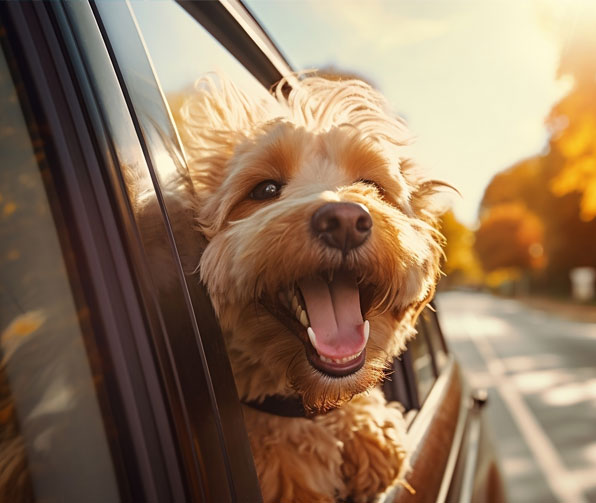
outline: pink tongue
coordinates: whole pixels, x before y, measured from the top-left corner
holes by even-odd
[[[366,344],[363,321],[361,311],[358,286],[354,277],[346,273],[337,273],[330,284],[321,278],[310,278],[300,281],[298,285],[304,298],[311,327],[314,331],[316,341],[315,348],[319,354],[328,358],[338,359],[353,355],[363,350]]]

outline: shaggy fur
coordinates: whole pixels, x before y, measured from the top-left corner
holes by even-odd
[[[245,401],[260,400],[272,395],[300,397],[310,418],[284,418],[245,407],[245,418],[265,502],[327,502],[348,498],[357,501],[369,501],[404,474],[408,452],[405,442],[405,425],[400,408],[386,402],[381,392],[375,388],[383,378],[386,365],[404,350],[407,340],[414,335],[415,318],[433,294],[439,272],[440,236],[434,228],[437,213],[431,200],[441,183],[423,178],[402,152],[409,138],[404,123],[391,113],[383,97],[361,81],[332,81],[308,75],[287,94],[283,82],[274,89],[275,103],[253,103],[231,84],[203,78],[177,115],[197,197],[195,204],[199,229],[209,240],[199,265],[201,279],[207,286],[224,333],[240,398]],[[304,351],[308,339],[282,322],[274,313],[279,294],[293,287],[301,278],[343,269],[356,274],[371,329],[363,368],[345,377],[332,377],[313,368]],[[366,206],[373,220],[372,234],[363,245],[346,253],[326,245],[310,230],[311,215],[327,202],[354,202]],[[255,185],[272,179],[284,185],[278,198],[256,201],[249,196]]]

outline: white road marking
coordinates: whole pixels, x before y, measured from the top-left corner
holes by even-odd
[[[507,375],[505,365],[499,358],[489,341],[484,337],[474,337],[468,330],[468,336],[484,360],[488,370],[494,380],[494,384],[525,439],[527,444],[552,491],[559,501],[569,503],[587,503],[587,500],[581,490],[578,477],[570,472],[564,465],[555,448],[524,400],[521,394]]]

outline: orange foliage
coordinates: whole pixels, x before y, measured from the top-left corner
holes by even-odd
[[[560,292],[569,288],[569,271],[575,267],[596,267],[596,60],[593,56],[596,50],[596,39],[592,25],[586,30],[577,30],[571,39],[566,39],[566,46],[560,62],[559,75],[572,77],[575,83],[569,93],[553,107],[547,121],[551,136],[548,147],[542,154],[522,161],[495,176],[487,188],[480,209],[482,224],[476,235],[477,240],[476,249],[486,270],[514,265],[519,268],[533,269],[532,280],[541,287]],[[539,244],[529,250],[528,245],[533,241]]]
[[[443,215],[441,222],[441,231],[446,239],[446,244],[444,249],[445,255],[445,261],[443,265],[443,271],[447,276],[447,283],[451,285],[456,284],[480,284],[482,277],[482,270],[474,249],[474,232],[457,220],[453,212],[449,211]]]
[[[522,269],[536,269],[545,265],[543,249],[544,230],[540,219],[522,204],[518,203],[506,203],[495,206],[488,211],[481,221],[480,227],[476,232],[475,248],[484,269],[488,272],[503,268],[516,267]]]
[[[574,77],[574,86],[570,93],[557,104],[551,112],[548,122],[554,132],[550,147],[562,157],[558,171],[551,182],[551,189],[555,195],[561,197],[574,192],[580,194],[580,217],[585,223],[596,218],[596,59],[594,55],[596,48],[596,39],[592,25],[586,25],[577,30],[560,63],[559,74]]]
[[[564,158],[559,173],[552,179],[551,188],[555,195],[562,196],[574,192],[581,192],[580,211],[580,218],[584,221],[590,221],[596,217],[596,108],[591,110],[583,107],[579,110],[572,110],[568,112],[573,114],[569,125],[552,143]],[[565,109],[566,102],[565,100],[559,105],[558,110]],[[596,84],[592,92],[596,92]]]

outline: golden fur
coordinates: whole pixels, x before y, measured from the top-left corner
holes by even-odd
[[[276,395],[300,397],[311,418],[284,418],[245,407],[245,418],[265,502],[314,502],[350,498],[355,501],[369,501],[403,475],[406,465],[405,425],[400,408],[387,403],[375,386],[382,380],[387,364],[404,350],[407,340],[413,335],[416,316],[432,296],[439,271],[440,237],[434,226],[437,213],[432,200],[440,183],[422,178],[402,151],[409,138],[404,123],[391,113],[383,97],[366,84],[357,80],[333,81],[311,76],[301,80],[286,97],[284,81],[274,89],[275,102],[253,103],[231,84],[203,78],[180,111],[175,111],[197,196],[195,203],[198,226],[208,241],[199,266],[201,279],[207,286],[226,340],[240,398],[245,401]],[[371,329],[363,368],[345,377],[331,377],[313,368],[306,358],[303,341],[265,307],[302,277],[340,269],[354,270],[371,301],[366,313]],[[344,254],[319,242],[308,227],[312,214],[326,202],[355,202],[367,207],[373,222],[372,234],[363,245]],[[279,180],[285,184],[278,198],[257,201],[248,197],[254,187],[263,180]]]

